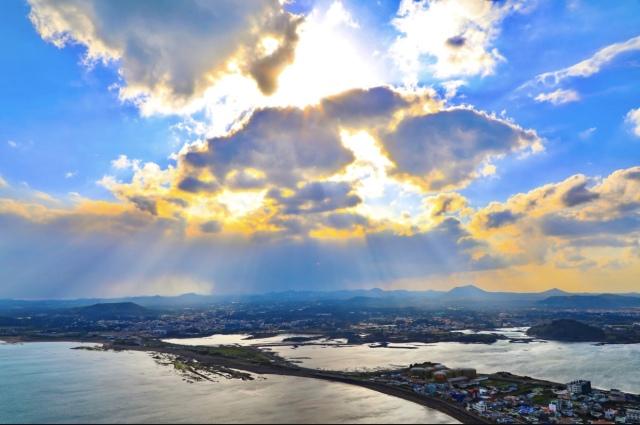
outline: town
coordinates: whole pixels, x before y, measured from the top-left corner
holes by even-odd
[[[341,299],[335,294],[328,293],[321,299],[308,297],[291,299],[277,294],[269,297],[220,299],[194,296],[188,299],[155,298],[93,304],[95,300],[78,301],[74,304],[0,301],[0,336],[38,339],[89,339],[94,337],[187,338],[216,334],[247,333],[256,337],[290,333],[321,335],[328,338],[345,340],[350,344],[374,343],[435,342],[492,343],[507,337],[493,331],[502,328],[538,328],[541,339],[576,340],[599,343],[640,343],[640,307],[628,308],[546,309],[537,302],[523,304],[509,298],[507,305],[492,298],[441,298],[416,304],[417,295],[400,299],[394,298],[354,296]],[[556,323],[551,330],[535,326]],[[589,326],[578,329],[571,324],[579,323]],[[529,339],[512,339],[513,342],[527,343]],[[563,334],[562,324],[570,326]]]
[[[391,373],[383,372],[367,378],[372,381],[410,389],[418,394],[430,397],[437,397],[452,403],[458,404],[492,423],[542,423],[575,424],[589,423],[596,424],[627,423],[640,423],[640,397],[612,389],[605,391],[592,388],[588,380],[578,380],[563,385],[531,378],[515,376],[505,372],[488,375],[478,374],[474,368],[460,368],[450,369],[441,364],[425,363],[413,365],[407,369]]]

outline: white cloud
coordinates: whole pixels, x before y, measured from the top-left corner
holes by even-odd
[[[345,24],[355,29],[361,28],[359,24],[352,16],[350,12],[346,9],[341,1],[334,1],[327,11],[326,15],[326,19],[334,25]]]
[[[13,140],[8,140],[7,142],[8,146],[14,149],[18,148],[18,146],[19,146],[17,142]]]
[[[232,0],[207,1],[203,0],[186,0],[159,4],[148,0],[122,3],[93,0],[29,0],[31,7],[30,18],[42,38],[60,47],[74,42],[87,47],[85,62],[90,63],[98,61],[116,63],[124,82],[120,90],[120,97],[144,102],[147,98],[176,107],[184,107],[191,101],[202,96],[205,90],[234,68],[253,78],[263,92],[268,94],[274,91],[278,75],[293,58],[298,36],[296,30],[302,18],[284,11],[279,0],[256,0],[239,2]],[[265,44],[270,44],[272,48],[266,51]]]
[[[594,135],[597,130],[597,128],[595,127],[591,127],[579,133],[579,138],[583,140],[586,140],[590,138]]]
[[[631,126],[633,134],[638,137],[640,137],[640,108],[636,108],[629,111],[625,118],[625,122]]]
[[[445,99],[451,99],[457,96],[458,90],[467,84],[464,80],[452,80],[441,83],[442,86],[445,90]]]
[[[538,94],[534,99],[538,102],[548,102],[554,105],[559,105],[579,101],[581,96],[575,91],[571,90],[558,89],[552,92]]]
[[[65,174],[65,179],[70,179],[76,176],[79,173],[76,171],[70,171],[66,173]]]
[[[140,162],[139,160],[133,160],[129,159],[126,155],[122,154],[115,160],[111,161],[111,166],[116,169],[119,170],[134,169],[138,167]]]
[[[581,77],[588,77],[597,73],[621,54],[628,52],[640,50],[640,35],[626,41],[609,45],[601,49],[589,58],[571,66],[560,70],[545,73],[541,74],[536,77],[536,82],[548,85],[557,85],[564,80],[568,78]]]
[[[8,187],[8,184],[5,179],[1,176],[0,177],[0,188],[3,188]]]
[[[500,22],[510,13],[523,9],[523,3],[518,1],[497,2],[469,0],[444,0],[440,1],[424,0],[403,0],[400,4],[396,17],[393,21],[393,25],[401,34],[391,46],[390,52],[394,60],[404,75],[405,83],[413,85],[418,82],[420,72],[425,68],[429,70],[438,78],[446,78],[454,76],[485,76],[493,73],[498,62],[505,60],[492,43],[498,35]],[[423,66],[423,56],[428,56],[434,63]]]

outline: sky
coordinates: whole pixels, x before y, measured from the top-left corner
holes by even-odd
[[[582,292],[631,292],[639,289],[640,256],[640,2],[482,0],[257,0],[253,1],[159,0],[11,0],[0,3],[0,214],[0,297],[31,298],[110,297],[137,295],[216,294],[356,288],[442,290],[471,282],[490,291],[540,291],[553,288]]]

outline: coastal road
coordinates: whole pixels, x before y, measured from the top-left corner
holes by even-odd
[[[233,369],[241,370],[261,375],[280,375],[322,380],[358,386],[381,393],[403,399],[441,412],[465,424],[491,424],[489,420],[467,410],[460,406],[441,399],[417,394],[409,390],[376,382],[358,379],[337,372],[325,371],[300,367],[293,365],[277,363],[270,364],[249,362],[233,358],[207,355],[191,351],[188,347],[178,346],[138,347],[125,346],[121,347],[111,347],[117,350],[141,351],[153,352],[176,355],[195,360],[206,366],[221,366]]]

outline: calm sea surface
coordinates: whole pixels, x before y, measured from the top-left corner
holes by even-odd
[[[499,341],[493,345],[449,343],[425,344],[402,344],[395,347],[410,347],[414,349],[398,348],[371,348],[367,345],[339,346],[333,344],[292,347],[270,347],[285,358],[294,360],[305,366],[324,369],[345,370],[379,369],[427,361],[440,362],[450,367],[473,367],[482,372],[506,371],[521,375],[527,375],[559,382],[566,382],[580,378],[591,380],[596,387],[606,389],[615,388],[634,393],[640,393],[640,344],[599,346],[588,343],[532,342],[525,344]],[[262,343],[263,340],[243,340],[244,335],[227,335],[180,341],[196,345],[214,345],[223,343]],[[502,329],[503,334],[513,337],[526,337],[522,329]],[[264,342],[269,343],[278,342],[272,338]]]
[[[129,352],[122,353],[81,351],[69,349],[80,344],[66,343],[33,343],[18,345],[0,343],[0,423],[36,423],[40,422],[65,423],[99,422],[104,423],[151,423],[155,422],[204,423],[431,423],[456,423],[453,419],[436,411],[402,400],[354,386],[293,377],[271,376],[253,381],[223,380],[217,382],[186,383],[171,367],[157,365],[149,354]]]

